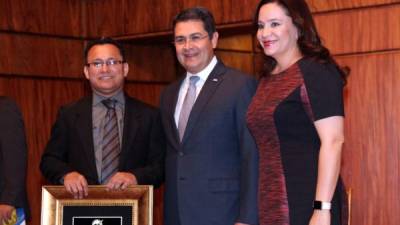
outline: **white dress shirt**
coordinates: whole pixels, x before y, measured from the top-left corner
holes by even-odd
[[[183,102],[189,87],[189,78],[192,76],[198,76],[200,77],[199,81],[196,82],[196,100],[198,96],[208,77],[218,62],[215,55],[210,62],[203,70],[196,74],[192,74],[188,72],[187,71],[186,76],[180,87],[178,99],[175,110],[174,117],[176,125],[178,127],[178,123],[180,114],[182,107]]]

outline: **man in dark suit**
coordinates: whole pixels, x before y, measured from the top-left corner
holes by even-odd
[[[49,181],[55,184],[63,184],[65,188],[77,198],[81,198],[87,195],[87,184],[105,184],[110,189],[123,189],[130,185],[141,184],[146,184],[158,186],[164,180],[164,157],[165,139],[158,110],[123,93],[124,80],[128,73],[128,64],[125,60],[124,50],[120,44],[109,38],[103,38],[89,43],[85,50],[85,59],[84,74],[89,81],[93,91],[92,96],[85,97],[60,109],[49,140],[42,158],[40,167],[43,174]]]
[[[26,174],[27,150],[24,125],[21,113],[16,104],[11,99],[4,97],[0,97],[0,224],[1,224],[11,218],[11,215],[14,209],[19,208],[24,208],[27,215],[28,213],[28,206],[26,192]]]
[[[256,80],[234,69],[227,67],[214,56],[214,49],[217,45],[218,35],[215,29],[214,19],[209,11],[203,8],[198,7],[185,10],[176,16],[174,20],[174,41],[178,60],[187,71],[184,77],[166,88],[161,97],[161,107],[162,119],[167,138],[166,174],[164,211],[165,225],[203,225],[207,224],[222,225],[257,224],[257,193],[258,171],[258,153],[254,142],[246,126],[245,119],[247,108],[256,87]]]

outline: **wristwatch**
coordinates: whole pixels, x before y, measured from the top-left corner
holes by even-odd
[[[330,210],[331,208],[331,204],[330,202],[326,202],[315,200],[313,205],[313,209],[322,210]]]

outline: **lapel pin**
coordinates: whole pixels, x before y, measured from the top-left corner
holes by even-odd
[[[214,82],[218,82],[218,79],[217,78],[213,78],[212,81]]]

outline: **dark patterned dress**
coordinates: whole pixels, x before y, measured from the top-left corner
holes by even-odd
[[[344,116],[343,101],[343,81],[334,65],[325,65],[303,58],[283,72],[262,78],[256,93],[248,109],[247,120],[249,128],[256,141],[260,153],[259,174],[259,207],[260,225],[308,225],[313,212],[313,202],[315,198],[320,141],[313,121],[332,116]],[[332,221],[331,225],[341,225],[341,181],[339,181],[332,202],[332,208],[331,213]]]

